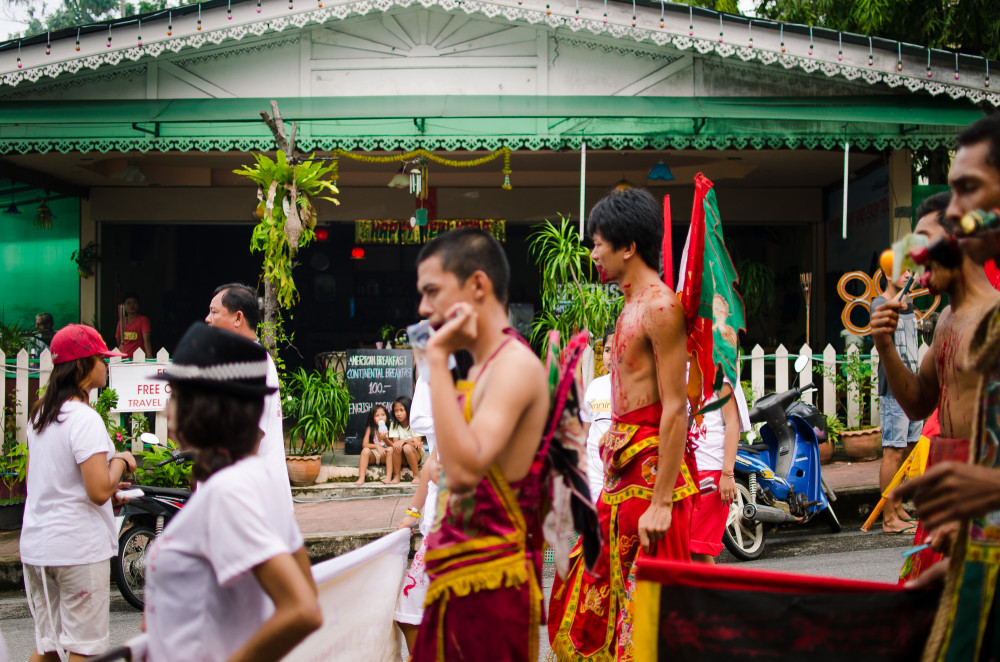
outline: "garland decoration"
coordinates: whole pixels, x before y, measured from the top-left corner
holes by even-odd
[[[413,245],[425,243],[441,234],[461,228],[478,228],[488,232],[501,243],[505,243],[506,239],[505,220],[489,219],[469,219],[435,220],[428,222],[426,226],[412,225],[409,220],[363,220],[355,220],[355,244],[398,245]]]
[[[341,149],[335,149],[330,152],[330,157],[333,161],[332,178],[336,181],[339,177],[339,163],[338,159],[343,158],[365,163],[376,164],[404,163],[408,162],[426,160],[450,167],[467,168],[479,166],[494,161],[502,155],[504,159],[502,173],[505,179],[501,187],[505,190],[512,190],[510,179],[511,172],[510,159],[510,147],[504,146],[482,157],[466,160],[457,160],[444,158],[422,148],[416,149],[397,155],[377,156],[357,153]]]

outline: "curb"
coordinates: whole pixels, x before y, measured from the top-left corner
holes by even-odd
[[[395,530],[394,528],[380,528],[365,530],[309,534],[304,537],[306,550],[312,564],[345,554],[373,541]],[[834,504],[834,509],[845,529],[858,528],[870,514],[881,497],[877,487],[859,486],[836,489],[837,500]],[[23,574],[20,558],[16,556],[0,558],[0,591],[23,591]],[[309,489],[310,496],[318,496],[328,489],[338,489],[317,486]],[[411,539],[411,557],[422,539],[417,532]],[[6,615],[7,606],[0,604],[0,618],[14,618]],[[133,609],[118,596],[124,611]],[[113,592],[112,611],[116,611],[114,597],[118,592]],[[398,491],[392,495],[403,496]]]

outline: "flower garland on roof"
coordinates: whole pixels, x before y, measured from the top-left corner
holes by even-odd
[[[510,147],[504,146],[482,157],[466,160],[446,159],[422,148],[396,155],[376,156],[356,153],[339,149],[332,150],[330,156],[334,159],[332,175],[334,180],[339,178],[338,158],[344,158],[365,163],[377,164],[400,163],[417,160],[424,159],[443,165],[451,167],[475,167],[491,162],[503,155],[504,163],[502,171],[504,175],[504,182],[502,186],[503,190],[511,190],[510,175],[512,171],[510,164]]]

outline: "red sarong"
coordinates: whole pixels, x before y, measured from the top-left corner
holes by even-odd
[[[947,461],[968,462],[970,446],[970,439],[953,439],[936,436],[931,439],[925,471],[936,464]],[[930,567],[945,558],[945,555],[928,548],[908,557],[902,566],[898,583],[901,585],[918,577]],[[914,537],[914,546],[925,544],[930,532],[925,529],[922,521],[918,521]]]
[[[638,520],[649,506],[657,472],[659,432],[662,409],[660,402],[613,419],[613,425],[601,440],[601,456],[604,462],[605,485],[597,508],[604,544],[593,573],[586,572],[579,543],[571,554],[571,566],[565,582],[556,577],[549,606],[548,630],[553,651],[558,659],[627,660],[632,658],[633,599],[636,583],[633,565],[641,550],[638,535]],[[692,450],[688,447],[674,486],[671,526],[666,536],[653,547],[651,557],[690,561],[689,542],[693,496],[699,491],[694,479],[697,473]]]

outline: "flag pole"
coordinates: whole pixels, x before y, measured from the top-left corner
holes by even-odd
[[[584,238],[585,206],[585,188],[586,166],[586,144],[584,139],[581,143],[580,173],[579,214],[579,238],[582,243]]]

